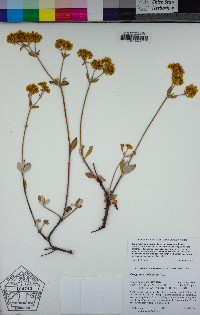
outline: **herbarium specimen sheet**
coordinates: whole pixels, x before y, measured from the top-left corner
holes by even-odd
[[[21,268],[36,276],[42,287],[40,299],[36,299],[37,307],[29,310],[21,308],[22,314],[61,315],[60,294],[60,276],[121,276],[125,283],[127,263],[127,246],[129,238],[154,239],[181,239],[200,236],[199,227],[200,218],[199,203],[200,166],[199,162],[200,148],[200,78],[199,43],[200,26],[191,24],[48,24],[1,24],[0,47],[1,91],[0,96],[1,148],[0,179],[1,185],[0,196],[0,250],[0,280],[1,284],[0,315],[13,310],[20,312],[20,308],[10,309],[14,297],[5,294],[6,286],[4,280]],[[124,293],[121,314],[134,314],[138,312],[126,313]]]

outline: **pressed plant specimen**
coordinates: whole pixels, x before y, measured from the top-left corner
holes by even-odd
[[[93,83],[97,83],[102,75],[113,75],[115,71],[115,67],[112,61],[109,57],[99,60],[94,59],[90,64],[92,70],[92,74],[89,73],[89,66],[88,68],[89,61],[93,56],[91,52],[85,49],[80,49],[77,53],[79,58],[80,56],[83,61],[83,66],[85,66],[86,73],[86,77],[88,81],[88,86],[83,103],[80,121],[80,155],[89,172],[85,173],[87,177],[94,180],[98,183],[104,194],[105,212],[101,224],[98,229],[91,232],[93,233],[101,230],[106,227],[109,211],[112,204],[117,210],[118,208],[116,190],[120,182],[125,175],[132,172],[135,168],[137,164],[130,164],[141,144],[141,143],[150,127],[157,116],[168,99],[174,99],[181,96],[185,96],[192,99],[196,94],[198,92],[197,87],[192,84],[186,87],[182,94],[177,95],[173,93],[175,86],[181,85],[184,83],[183,79],[184,71],[182,67],[179,63],[173,63],[168,65],[168,68],[172,70],[172,81],[171,85],[167,90],[164,100],[157,110],[145,129],[135,148],[130,144],[121,144],[122,155],[115,169],[109,185],[106,188],[105,179],[97,172],[97,168],[93,162],[91,167],[87,161],[87,157],[93,152],[93,146],[90,146],[86,154],[84,152],[85,145],[83,144],[82,137],[82,127],[84,115],[84,110],[86,105],[87,97]],[[99,70],[101,74],[96,74]],[[117,174],[118,178],[116,179]]]
[[[26,89],[28,93],[29,109],[25,125],[22,143],[21,162],[18,162],[17,167],[20,172],[21,172],[22,176],[23,189],[29,210],[38,233],[42,236],[44,240],[48,242],[49,247],[44,249],[49,252],[41,256],[50,254],[59,251],[66,253],[73,254],[73,251],[61,248],[52,244],[51,237],[59,225],[75,211],[82,207],[83,199],[78,198],[75,203],[69,204],[70,175],[71,159],[71,155],[77,144],[77,138],[71,141],[69,124],[64,93],[62,88],[70,84],[62,76],[63,68],[65,60],[69,55],[68,52],[72,50],[73,44],[66,40],[60,39],[56,40],[54,47],[60,51],[62,59],[59,77],[55,78],[49,73],[39,57],[40,53],[36,45],[42,40],[42,36],[36,32],[24,32],[20,30],[15,33],[10,33],[7,37],[7,42],[20,47],[20,51],[26,50],[29,55],[38,61],[50,79],[50,84],[54,85],[59,89],[62,100],[65,120],[67,132],[68,146],[67,167],[68,171],[67,176],[67,186],[65,202],[63,210],[61,214],[47,207],[50,201],[49,199],[45,199],[43,195],[38,196],[39,203],[47,210],[55,215],[58,219],[55,225],[51,229],[48,235],[44,235],[44,226],[50,224],[49,220],[45,219],[42,223],[39,218],[36,219],[28,197],[28,185],[25,179],[25,173],[30,170],[31,164],[26,162],[24,156],[24,148],[26,135],[30,117],[32,110],[38,108],[38,103],[45,92],[49,93],[50,90],[46,82],[41,82],[37,84],[29,84]],[[38,99],[33,103],[33,97],[39,93]]]

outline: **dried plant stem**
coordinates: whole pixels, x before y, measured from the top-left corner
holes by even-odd
[[[44,70],[54,83],[54,79],[53,78],[49,73],[46,68],[43,64],[38,56],[36,56],[37,59]]]
[[[148,125],[139,141],[137,145],[136,146],[134,151],[136,152],[142,141],[145,135],[153,122],[160,111],[168,98],[168,96],[166,96],[166,97],[158,109]],[[132,155],[129,161],[129,163],[132,159],[133,155]]]
[[[27,116],[25,125],[24,130],[22,144],[22,149],[21,160],[23,163],[24,157],[24,147],[26,132],[28,125],[28,123],[30,115],[32,108],[33,107],[29,107],[28,115]]]
[[[70,143],[71,143],[69,126],[67,114],[66,108],[66,104],[65,99],[61,82],[62,73],[63,69],[64,63],[66,56],[63,56],[62,61],[60,73],[60,83],[59,88],[61,93],[63,105],[64,112],[66,124],[67,129],[68,143],[68,167],[67,184],[67,189],[65,205],[64,207],[63,214],[63,216],[67,207],[68,198],[69,194],[70,176],[70,168],[71,156]],[[53,82],[55,82],[54,78],[50,75],[46,68],[43,64],[38,56],[37,55],[37,59],[41,65],[44,70]]]
[[[131,161],[136,152],[140,145],[147,132],[155,119],[169,97],[168,94],[162,103],[159,107],[155,114],[147,126],[145,130],[135,148],[132,153],[130,158],[128,162],[129,165]],[[115,169],[113,176],[111,180],[109,191],[110,195],[110,199],[111,198],[120,182],[123,176],[122,173],[119,177],[113,189],[111,190],[112,185],[116,174],[121,162],[124,159],[122,159]],[[102,223],[102,225],[96,230],[92,232],[96,232],[105,228],[107,222],[109,210],[111,204],[106,198],[105,200],[106,204],[104,218],[103,216]]]
[[[44,208],[58,216],[60,219],[61,217],[61,216],[53,210],[49,208],[44,205]]]
[[[69,194],[70,178],[70,172],[71,158],[71,154],[70,143],[71,143],[69,126],[67,114],[66,105],[64,94],[61,81],[62,74],[64,63],[66,56],[63,56],[62,61],[60,73],[60,83],[59,88],[61,93],[63,105],[64,112],[67,130],[68,144],[68,167],[67,184],[67,188],[65,205],[63,210],[63,214],[60,218],[58,222],[54,228],[51,232],[50,236],[52,235],[55,230],[60,224],[63,220],[62,218],[64,216],[67,206],[68,198]],[[46,68],[43,64],[38,56],[37,57],[37,58],[42,67],[54,83],[55,81],[51,75],[49,73]]]
[[[86,103],[86,102],[88,95],[91,85],[91,84],[90,80],[88,86],[86,93],[84,101],[82,108],[80,123],[80,151],[82,148],[82,127],[83,119],[84,111]]]
[[[153,122],[157,116],[164,105],[166,101],[169,97],[167,95],[166,97],[158,109],[148,125],[145,130],[140,139],[133,152],[136,152],[138,149],[143,139]],[[120,175],[120,176],[112,191],[114,194],[114,192],[116,189],[122,177],[122,175]],[[135,154],[131,154],[131,156],[128,162],[130,164],[131,161],[134,155]]]
[[[65,252],[66,253],[73,254],[73,251],[71,250],[66,250],[53,245],[52,244],[50,239],[51,233],[50,234],[48,237],[43,234],[41,230],[37,228],[37,223],[32,210],[27,193],[27,184],[25,179],[24,172],[22,172],[23,187],[25,196],[29,210],[31,214],[34,224],[36,227],[38,231],[38,232],[49,244],[51,246],[52,252],[57,251]],[[24,150],[26,134],[29,120],[31,109],[32,111],[32,107],[30,107],[29,110],[26,120],[26,124],[25,124],[23,137],[22,144],[22,162],[24,159]],[[61,217],[59,221],[60,222],[61,218],[63,222],[63,220]],[[53,229],[54,232],[55,228],[55,226]],[[57,223],[56,228],[58,225]]]
[[[84,163],[92,175],[95,176],[96,180],[100,186],[104,193],[105,201],[106,205],[105,210],[105,215],[103,219],[102,229],[105,227],[108,215],[109,208],[111,204],[110,197],[110,195],[104,186],[104,185],[101,179],[96,170],[95,165],[93,162],[94,172],[93,171],[87,162],[83,155],[83,147],[84,147],[82,143],[82,127],[84,112],[86,102],[91,85],[91,81],[92,81],[94,77],[94,72],[91,79],[88,79],[89,82],[88,87],[85,96],[82,108],[81,116],[80,121],[80,151],[82,159]],[[94,232],[96,231],[92,231],[92,233]],[[86,68],[87,70],[87,67]]]
[[[62,97],[63,103],[64,112],[66,124],[67,129],[68,143],[68,167],[67,184],[67,189],[65,205],[63,212],[63,216],[66,210],[68,199],[69,194],[70,178],[70,173],[71,157],[71,150],[70,146],[71,142],[70,135],[68,119],[67,114],[65,100],[63,90],[61,85],[60,84],[60,89]]]

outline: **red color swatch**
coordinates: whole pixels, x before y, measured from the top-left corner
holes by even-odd
[[[71,13],[71,9],[55,9],[55,21],[71,21],[72,19]]]

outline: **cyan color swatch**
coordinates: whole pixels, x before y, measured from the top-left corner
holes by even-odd
[[[7,9],[23,9],[23,0],[7,0]]]
[[[7,18],[8,22],[23,22],[23,9],[11,9],[7,10]]]

